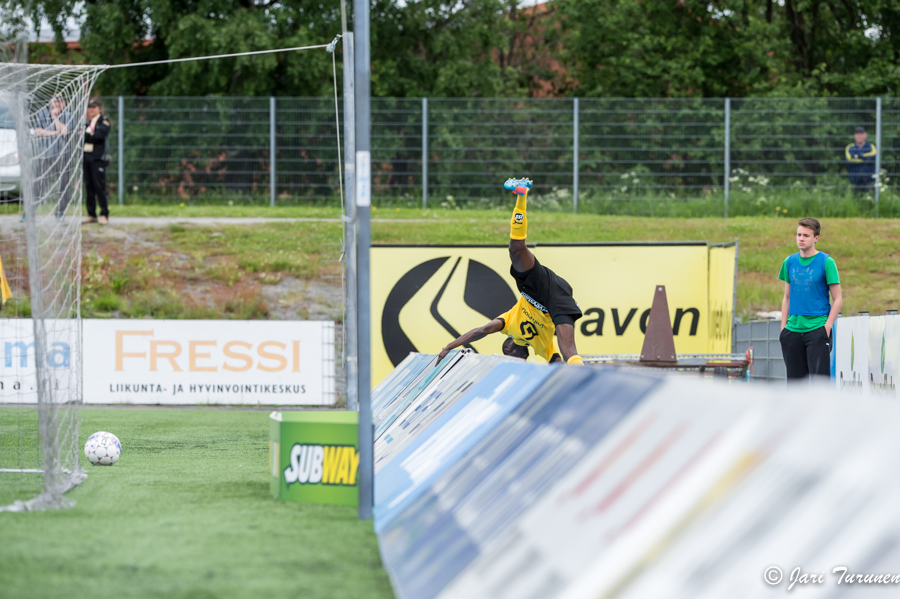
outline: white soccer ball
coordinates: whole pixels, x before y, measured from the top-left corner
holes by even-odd
[[[87,439],[84,449],[85,454],[92,465],[112,465],[119,459],[122,449],[120,441],[114,434],[100,431],[93,434]]]

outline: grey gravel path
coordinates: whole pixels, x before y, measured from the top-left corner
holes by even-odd
[[[153,227],[164,227],[172,224],[183,223],[197,226],[252,225],[271,223],[293,223],[322,222],[337,223],[342,221],[338,218],[277,218],[255,217],[117,217],[113,215],[110,219],[110,225],[133,225]],[[381,223],[430,223],[438,219],[388,219],[374,218],[372,222]],[[21,225],[18,216],[12,215],[8,216],[0,216],[0,229],[9,229]],[[99,227],[98,223],[84,226]],[[477,222],[477,219],[467,219],[471,222]]]

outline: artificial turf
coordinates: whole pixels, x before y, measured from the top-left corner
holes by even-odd
[[[123,455],[113,467],[90,466],[85,459],[88,481],[67,495],[77,503],[74,509],[31,513],[0,513],[0,598],[30,599],[60,597],[71,599],[105,597],[188,599],[393,597],[390,584],[381,564],[371,522],[358,522],[355,508],[319,505],[281,503],[270,498],[268,484],[268,414],[262,411],[159,409],[86,409],[82,411],[81,444],[92,431],[105,430],[118,435],[123,445]]]

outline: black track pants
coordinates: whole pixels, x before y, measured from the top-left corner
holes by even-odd
[[[105,174],[106,162],[101,160],[84,161],[84,169],[86,204],[88,215],[97,218],[96,208],[99,202],[100,212],[101,216],[109,216],[106,188],[106,179]]]
[[[786,369],[787,379],[806,379],[811,375],[818,375],[830,377],[830,355],[832,342],[824,326],[809,332],[798,333],[783,329],[780,336],[780,341]]]

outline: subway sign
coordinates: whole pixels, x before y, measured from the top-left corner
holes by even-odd
[[[274,498],[285,501],[320,503],[355,506],[358,502],[358,486],[359,454],[357,440],[357,412],[341,411],[294,411],[290,412],[273,412],[269,418],[270,441],[269,452],[270,492]]]

